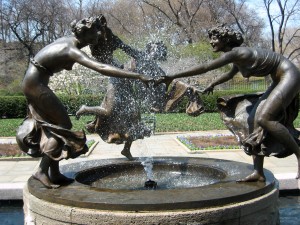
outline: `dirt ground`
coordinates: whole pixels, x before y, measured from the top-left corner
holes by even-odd
[[[17,156],[26,155],[26,154],[22,152],[19,148],[17,144],[0,144],[0,157],[4,157]]]
[[[235,137],[233,136],[222,136],[208,137],[200,136],[192,137],[194,136],[186,138],[196,146],[200,148],[205,148],[219,146],[237,146],[239,145]]]
[[[203,148],[218,146],[222,145],[227,146],[234,146],[239,144],[234,136],[226,136],[208,137],[198,136],[196,137],[188,137],[187,139],[191,141],[195,146]],[[0,144],[0,157],[21,156],[26,155],[25,153],[20,150],[17,144]]]

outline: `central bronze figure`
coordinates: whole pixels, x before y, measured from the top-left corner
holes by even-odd
[[[180,81],[173,81],[171,91],[167,93],[164,83],[156,87],[150,86],[146,86],[141,82],[130,79],[122,79],[111,77],[108,85],[106,94],[100,106],[89,106],[83,105],[76,113],[77,118],[84,114],[92,114],[96,115],[96,119],[85,126],[90,133],[97,133],[106,143],[125,144],[121,154],[130,160],[134,160],[130,151],[133,140],[142,139],[146,136],[150,136],[151,130],[143,122],[141,116],[141,111],[152,112],[165,112],[174,109],[185,96],[190,100],[186,111],[188,115],[197,116],[203,112],[203,108],[199,93],[197,89]],[[100,62],[110,64],[126,70],[133,71],[145,75],[150,79],[157,78],[166,74],[158,64],[158,61],[164,61],[167,57],[167,48],[163,42],[151,42],[146,45],[145,51],[140,51],[133,48],[123,42],[114,34],[108,26],[104,15],[99,15],[104,35],[100,36],[97,43],[89,45],[93,57]],[[113,58],[113,52],[119,48],[132,57],[128,67],[126,67]]]

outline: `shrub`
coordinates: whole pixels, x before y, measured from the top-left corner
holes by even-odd
[[[26,116],[27,112],[27,102],[24,96],[0,96],[0,118],[21,118]]]
[[[27,104],[25,96],[0,96],[0,118],[4,116],[8,118],[24,118],[27,113]],[[82,95],[78,96],[60,95],[58,96],[59,98],[65,106],[69,114],[75,115],[76,111],[80,108],[80,106],[84,104],[90,106],[100,106],[101,103],[104,97],[104,94],[100,95]],[[218,112],[217,105],[216,105],[218,97],[231,95],[240,94],[250,93],[252,91],[246,90],[248,91],[242,90],[224,90],[222,91],[216,91],[210,95],[201,95],[201,99],[203,100],[204,107],[207,112]],[[172,112],[185,113],[187,102],[188,104],[188,99],[185,97],[179,105],[175,108],[176,109]]]
[[[23,96],[0,96],[0,118],[25,118],[27,114],[27,102],[25,97]],[[74,115],[77,110],[79,109],[82,104],[85,104],[91,106],[96,106],[100,105],[101,102],[104,96],[105,95],[89,95],[73,96],[61,95],[59,96],[58,96],[67,109],[68,113]]]
[[[223,90],[221,91],[214,91],[214,93],[209,95],[205,94],[201,94],[201,98],[203,102],[204,107],[207,113],[208,112],[216,112],[218,111],[217,104],[217,99],[222,96],[235,95],[240,94],[244,94],[252,92],[248,90],[247,91],[243,90]],[[186,106],[188,102],[188,98],[187,100],[186,96],[174,111],[175,112],[184,113],[186,109]],[[257,91],[253,91],[253,93],[255,92]]]

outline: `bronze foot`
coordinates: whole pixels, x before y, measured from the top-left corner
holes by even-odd
[[[131,154],[130,151],[126,150],[128,149],[123,149],[121,152],[121,154],[125,156],[128,160],[133,160],[134,159]]]
[[[46,188],[51,189],[55,189],[59,187],[60,187],[60,185],[54,184],[52,183],[47,175],[41,172],[35,172],[37,173],[33,174],[33,178],[34,178],[40,181]]]
[[[242,179],[236,181],[239,182],[254,182],[258,181],[261,182],[265,182],[265,180],[266,180],[264,175],[263,174],[259,174],[259,173],[255,171],[256,172],[254,172],[246,177]]]

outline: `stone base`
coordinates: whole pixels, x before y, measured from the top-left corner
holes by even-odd
[[[91,186],[81,178],[91,179],[90,175],[96,174],[96,178],[102,179],[104,173],[104,178],[118,176],[118,170],[136,177],[139,171],[143,171],[140,162],[132,162],[124,159],[115,159],[88,161],[68,165],[60,168],[65,175],[75,179],[74,183],[55,189],[47,189],[40,182],[33,178],[29,179],[23,193],[24,203],[25,224],[30,225],[37,224],[58,225],[62,224],[109,225],[150,224],[159,224],[218,225],[279,225],[278,198],[278,183],[271,172],[265,170],[266,182],[235,182],[252,173],[252,165],[223,160],[201,158],[161,157],[153,160],[153,171],[175,172],[182,172],[183,177],[185,172],[198,174],[201,180],[203,172],[219,179],[214,183],[202,186],[170,189],[143,190],[139,189],[135,190],[105,188],[96,186]],[[132,170],[125,170],[128,166]]]
[[[278,190],[275,189],[268,193],[257,198],[235,204],[225,205],[221,207],[213,207],[201,209],[174,211],[176,210],[166,211],[136,212],[131,211],[127,212],[99,210],[83,208],[79,208],[74,206],[67,206],[49,202],[37,198],[29,193],[27,186],[24,190],[24,202],[25,224],[29,225],[36,224],[58,225],[67,224],[88,224],[92,225],[101,224],[110,225],[147,224],[208,224],[215,225],[219,224],[226,225],[256,225],[260,224],[269,225],[279,225],[278,200]]]

